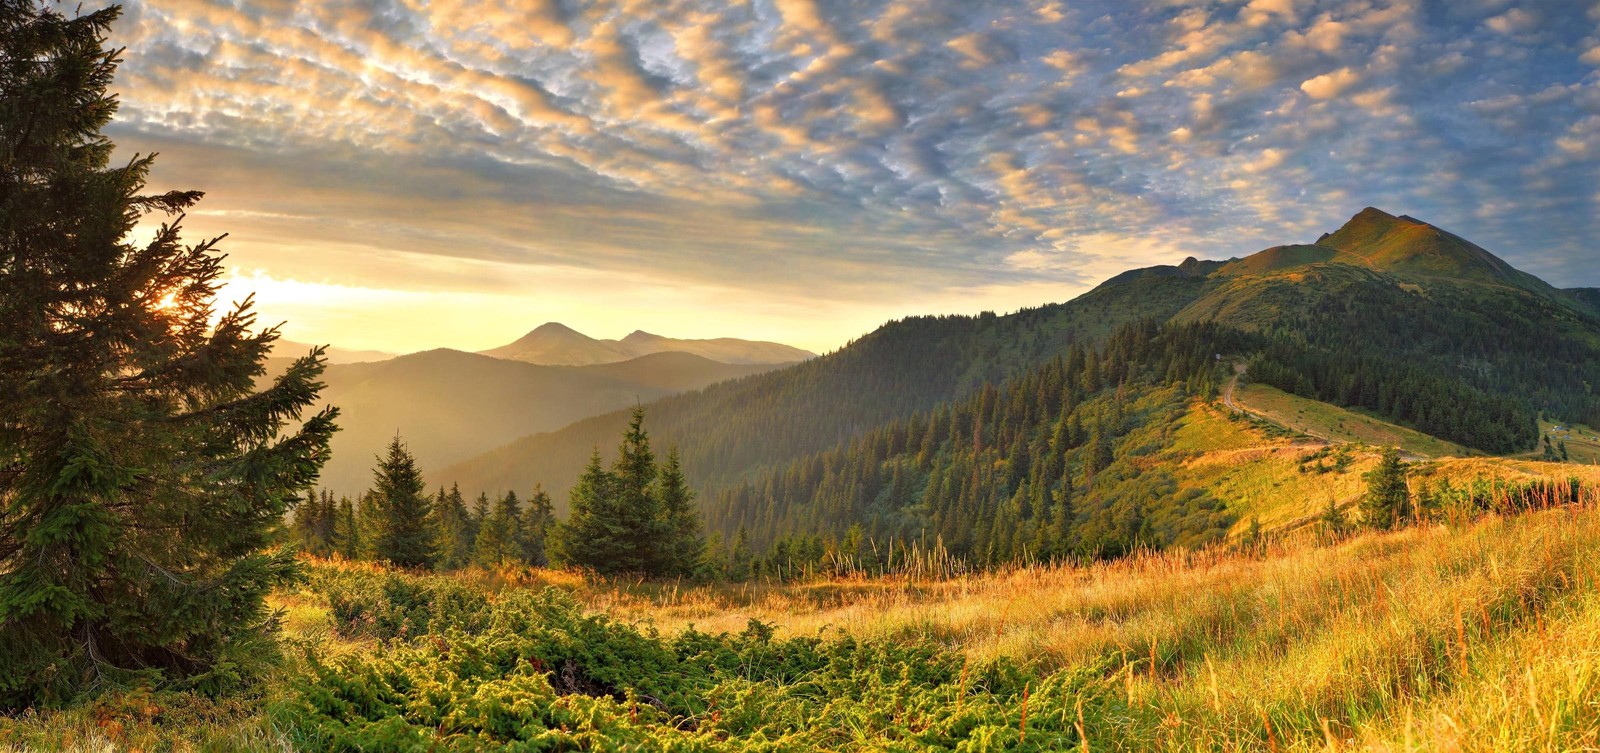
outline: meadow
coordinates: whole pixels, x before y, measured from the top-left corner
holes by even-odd
[[[0,746],[10,750],[470,750],[497,744],[515,750],[1351,750],[1583,750],[1600,743],[1600,512],[1592,496],[1573,506],[1332,538],[1308,534],[1192,552],[1147,553],[1117,562],[1016,568],[939,578],[906,574],[718,585],[602,580],[545,570],[476,571],[459,575],[413,575],[364,564],[315,561],[305,584],[276,595],[289,645],[283,665],[251,695],[218,700],[180,693],[110,694],[77,707],[0,722]]]

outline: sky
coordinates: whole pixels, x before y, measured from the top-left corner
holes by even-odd
[[[771,339],[826,353],[894,317],[1002,311],[1070,299],[1125,268],[1245,255],[1276,244],[1312,241],[1368,205],[1415,216],[1460,234],[1559,287],[1600,286],[1600,8],[1596,0],[520,0],[128,0],[111,42],[127,48],[116,85],[122,105],[110,134],[124,153],[159,151],[152,189],[204,189],[208,197],[183,221],[190,239],[228,232],[228,300],[254,291],[263,322],[285,321],[286,338],[399,353],[444,346],[476,351],[500,345],[549,320],[604,338],[642,329],[667,336]]]

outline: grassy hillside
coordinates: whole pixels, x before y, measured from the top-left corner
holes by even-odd
[[[1297,396],[1267,385],[1245,384],[1235,393],[1235,400],[1239,407],[1255,415],[1309,437],[1335,443],[1351,443],[1373,447],[1397,446],[1408,454],[1421,457],[1458,456],[1471,454],[1469,449],[1363,413]]]
[[[328,746],[465,750],[522,740],[546,746],[627,745],[705,750],[792,749],[1251,750],[1577,750],[1594,746],[1600,732],[1600,514],[1589,500],[1585,507],[1356,536],[1323,546],[1306,536],[1250,549],[1145,555],[1093,566],[1027,567],[984,575],[823,579],[804,583],[705,587],[599,582],[543,572],[420,577],[320,564],[307,587],[278,595],[292,637],[320,658],[294,660],[254,696],[216,701],[181,693],[117,694],[71,709],[0,721],[0,749],[276,750]]]
[[[1562,291],[1569,297],[1588,307],[1592,311],[1600,316],[1600,288],[1575,288]]]

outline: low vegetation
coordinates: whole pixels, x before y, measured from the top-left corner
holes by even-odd
[[[1574,506],[1421,525],[1318,544],[1315,537],[1263,541],[1252,547],[1152,554],[1085,566],[1037,566],[936,580],[889,576],[695,587],[585,579],[544,571],[480,571],[475,575],[408,575],[365,565],[317,564],[308,583],[281,595],[295,656],[276,677],[244,699],[214,701],[190,694],[136,693],[106,696],[78,707],[0,722],[0,745],[97,750],[119,745],[147,749],[477,749],[492,743],[535,749],[567,747],[674,749],[1251,750],[1570,750],[1600,743],[1600,547],[1600,513],[1591,494]]]

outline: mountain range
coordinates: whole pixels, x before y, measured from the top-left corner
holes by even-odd
[[[547,364],[441,348],[398,357],[382,352],[329,348],[321,400],[342,410],[329,461],[324,468],[320,484],[336,493],[357,495],[369,486],[375,458],[397,434],[427,470],[437,470],[531,433],[552,430],[590,416],[727,381],[762,373],[810,357],[809,353],[786,346],[731,339],[677,340],[639,333],[627,339],[640,355],[573,365],[564,362],[585,360],[583,341],[599,343],[558,324],[546,324],[518,342],[545,342],[544,357],[563,363]],[[268,363],[268,374],[280,373],[293,358],[312,349],[311,345],[279,340]],[[677,348],[679,344],[729,359],[725,361]],[[555,346],[564,340],[575,347],[567,350]],[[523,350],[524,360],[541,358]]]
[[[711,339],[675,339],[636,330],[620,340],[592,338],[555,321],[540,326],[512,343],[482,352],[483,355],[535,364],[579,366],[614,363],[657,353],[670,352],[688,353],[721,363],[742,365],[792,363],[815,357],[813,353],[778,343],[725,338]]]
[[[647,404],[647,426],[660,443],[680,446],[690,479],[706,494],[764,477],[796,470],[790,466],[901,421],[926,419],[987,385],[1002,385],[1044,368],[1074,349],[1096,349],[1124,327],[1206,325],[1240,333],[1222,341],[1243,343],[1228,358],[1250,366],[1252,377],[1310,398],[1362,410],[1482,451],[1501,452],[1533,448],[1540,413],[1578,421],[1600,421],[1600,402],[1589,385],[1600,385],[1600,297],[1591,290],[1561,291],[1514,268],[1478,245],[1418,219],[1367,208],[1314,243],[1273,247],[1248,257],[1130,270],[1074,300],[1004,315],[914,317],[889,323],[838,351],[791,367]],[[610,450],[627,418],[624,410],[519,439],[441,470],[440,479],[474,490],[526,489],[539,482],[555,493],[558,503],[593,449]]]

